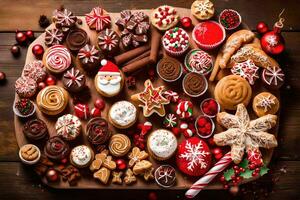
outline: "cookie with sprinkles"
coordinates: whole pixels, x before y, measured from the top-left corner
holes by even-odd
[[[105,29],[105,28],[109,28],[111,24],[111,19],[107,11],[100,7],[96,7],[92,9],[91,12],[85,15],[86,16],[85,18],[88,25],[91,29],[95,29],[97,31],[101,31]]]
[[[110,29],[106,29],[102,31],[101,31],[98,36],[98,45],[99,49],[101,49],[103,53],[108,54],[114,54],[118,52],[119,50],[119,43],[120,39],[116,32]]]
[[[179,15],[177,11],[176,11],[174,7],[166,5],[163,5],[159,7],[153,10],[153,11],[151,14],[151,21],[152,25],[156,27],[157,29],[165,31],[175,26],[179,21]]]

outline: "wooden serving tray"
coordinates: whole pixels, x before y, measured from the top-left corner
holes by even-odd
[[[149,182],[144,181],[142,177],[137,177],[137,183],[130,186],[112,184],[110,182],[105,186],[93,178],[92,174],[87,167],[87,169],[80,169],[81,178],[76,186],[71,186],[66,182],[60,181],[56,183],[48,183],[45,178],[41,179],[43,183],[53,188],[66,189],[74,188],[79,189],[162,189],[155,182],[154,180]],[[91,109],[93,106],[93,102],[100,97],[104,99],[106,103],[105,109],[102,113],[102,118],[107,118],[107,113],[111,105],[115,102],[121,100],[130,100],[131,95],[141,91],[144,89],[144,82],[147,78],[146,71],[148,70],[143,70],[137,77],[136,89],[129,91],[125,85],[123,89],[117,97],[109,98],[102,97],[97,92],[94,86],[94,77],[87,76],[86,84],[90,91],[91,97],[88,103]],[[202,100],[209,97],[213,97],[213,93],[216,82],[209,82],[209,89],[205,95],[201,97],[191,99],[183,94],[181,84],[183,76],[174,83],[166,83],[157,76],[154,82],[154,86],[165,85],[166,89],[171,89],[178,92],[183,98],[189,99],[193,102],[194,108],[194,116],[198,116],[200,114],[200,104]],[[182,189],[188,189],[198,178],[186,176],[177,169],[177,182],[171,189],[175,190]],[[29,143],[22,132],[24,121],[16,116],[14,116],[15,131],[16,137],[19,147],[25,144]],[[37,109],[36,116],[44,121],[47,125],[50,136],[57,135],[54,127],[57,117],[50,117],[43,114]],[[138,121],[143,122],[147,120],[151,121],[153,125],[153,131],[161,126],[161,118],[154,114],[147,119],[143,116],[141,108],[138,108]],[[36,40],[32,42],[28,49],[26,60],[26,64],[36,60],[31,50],[33,45],[40,44],[47,48],[44,44],[45,33],[42,33]],[[96,44],[97,31],[90,30],[85,21],[84,17],[79,17],[83,21],[82,25],[78,25],[78,27],[84,29],[90,38],[90,43],[94,45]],[[81,136],[73,142],[69,142],[71,148],[80,144],[86,144],[90,146],[86,136],[85,129],[87,121],[82,120],[83,131]],[[197,24],[197,20],[190,14],[190,9],[180,8],[176,8],[180,15],[181,16],[188,16],[192,18],[193,24]],[[174,158],[168,161],[160,162],[150,158],[155,168],[161,164],[170,164],[176,169],[176,164]],[[267,165],[270,161],[272,156],[273,150],[263,150],[264,161]],[[110,13],[112,21],[112,27],[115,31],[119,32],[114,22],[120,17],[120,13]],[[216,181],[208,186],[207,189],[222,189],[222,184]],[[253,90],[253,96],[265,90],[259,83]],[[72,102],[71,100],[66,110],[61,114],[74,113]],[[109,126],[112,133],[122,133],[126,134],[129,131],[123,130],[119,130],[110,125]],[[172,104],[166,106],[166,114],[174,110],[175,105],[171,103]],[[78,60],[73,55],[72,59],[73,65],[78,67]],[[278,129],[278,125],[269,132],[277,135]],[[217,123],[215,133],[221,132],[222,128]],[[59,76],[57,78],[57,85],[63,86]],[[209,52],[214,57],[218,54],[216,49],[215,51]],[[151,10],[141,10],[150,16]],[[43,152],[43,144],[37,144]],[[257,118],[254,114],[250,112],[251,118]],[[275,94],[279,99],[279,91]],[[18,95],[15,93],[15,99],[18,99]],[[183,135],[181,138],[178,138],[179,142],[183,139]],[[223,151],[227,151],[230,149],[226,147]],[[243,182],[244,183],[254,179],[249,179]],[[248,27],[242,24],[242,27],[246,28]],[[190,46],[196,46],[194,43]],[[54,27],[53,23],[50,27]],[[191,29],[189,33],[191,37]]]

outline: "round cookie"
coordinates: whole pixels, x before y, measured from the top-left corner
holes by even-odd
[[[169,29],[175,26],[179,21],[179,17],[178,13],[173,6],[163,5],[153,10],[151,14],[151,21],[152,25],[156,27],[158,29],[164,31]]]
[[[135,106],[131,103],[127,101],[119,101],[115,103],[111,106],[111,107],[108,114],[109,120],[109,122],[119,129],[125,129],[130,127],[136,122],[137,118],[137,110]]]
[[[197,19],[201,20],[205,20],[209,19],[213,16],[215,11],[214,6],[214,4],[209,0],[195,0],[191,6],[191,12]]]
[[[38,141],[42,140],[46,138],[48,138],[49,134],[48,135],[48,130],[46,125],[45,122],[40,119],[31,119],[24,124],[23,128],[23,132],[26,137],[27,138],[32,141]]]
[[[211,161],[212,156],[211,155],[210,150],[208,146],[204,141],[197,137],[194,137],[184,140],[179,144],[178,149],[176,156],[176,160],[177,166],[179,170],[188,175],[193,176],[200,176],[204,174],[210,169]]]
[[[93,8],[90,13],[86,14],[85,17],[87,25],[91,28],[89,29],[95,29],[96,31],[100,31],[107,27],[107,28],[111,26],[111,19],[107,11],[102,8],[98,6],[98,7]]]
[[[147,148],[149,152],[150,155],[157,160],[163,161],[168,159],[172,157],[174,154],[177,148],[177,139],[174,134],[170,131],[165,129],[160,129],[153,131],[148,137],[147,144]]]
[[[77,28],[76,29],[72,29],[68,34],[66,38],[66,44],[69,49],[73,52],[77,52],[78,51],[88,43],[89,43],[89,38],[87,34],[83,29]]]
[[[49,46],[55,45],[62,44],[62,43],[64,39],[64,34],[61,30],[54,28],[52,29],[46,29],[45,32],[45,42],[46,46],[51,47]]]
[[[256,95],[253,100],[252,107],[257,116],[260,117],[269,114],[276,114],[279,109],[280,105],[280,103],[276,96],[268,92],[263,92]]]
[[[126,135],[122,134],[114,134],[110,139],[108,147],[111,154],[112,155],[116,157],[120,157],[124,156],[128,153],[131,148],[131,144],[130,140]]]
[[[176,170],[170,165],[160,165],[155,171],[154,175],[156,183],[160,186],[166,188],[172,187],[175,184],[176,180]]]
[[[84,168],[89,166],[94,159],[94,153],[92,149],[85,145],[80,145],[75,147],[71,150],[70,157],[70,163],[76,167],[80,168]]]
[[[53,73],[54,73],[58,74],[63,72],[69,68],[72,62],[71,57],[71,55],[68,49],[62,45],[54,45],[52,46],[46,50],[43,56],[43,62],[47,70]]]
[[[96,68],[100,65],[100,62],[103,57],[103,56],[99,50],[93,45],[86,44],[83,48],[80,49],[77,55],[80,62],[83,68],[89,73],[90,71],[94,72]]]
[[[230,110],[236,110],[238,104],[243,103],[246,107],[249,103],[251,98],[252,92],[251,86],[249,84],[245,79],[237,75],[230,75],[221,79],[217,84],[214,92],[215,98],[222,108]]]
[[[106,55],[110,56],[110,57],[115,54],[119,51],[119,45],[120,39],[117,33],[114,31],[110,29],[105,29],[99,33],[97,39],[98,39],[98,43],[97,43],[100,50]]]
[[[44,147],[44,152],[47,157],[53,160],[60,161],[68,156],[69,152],[69,145],[65,142],[58,136],[54,136],[49,139]]]
[[[181,76],[183,72],[182,65],[179,61],[174,58],[168,57],[164,57],[166,58],[163,58],[158,62],[156,67],[157,73],[161,79],[162,78],[164,81],[169,82],[173,82],[179,79]]]
[[[36,81],[37,83],[43,81],[46,77],[46,73],[43,67],[44,67],[42,61],[33,61],[33,62],[26,64],[24,67],[22,74],[23,77],[30,78]]]
[[[86,126],[86,132],[89,142],[94,145],[101,145],[105,143],[109,138],[110,137],[110,133],[108,129],[108,124],[106,120],[100,117],[96,117],[89,120]]]
[[[74,140],[75,139],[80,135],[82,127],[81,123],[78,117],[70,114],[66,114],[58,118],[57,123],[56,121],[55,127],[57,135],[68,141]]]
[[[31,78],[20,77],[16,80],[15,85],[15,90],[19,97],[24,98],[30,98],[34,96],[37,90],[37,84],[35,80]]]
[[[85,86],[86,79],[84,74],[78,69],[74,68],[70,68],[72,69],[66,71],[63,76],[62,81],[63,84],[67,91],[68,90],[70,92],[78,92],[82,90]]]
[[[37,94],[36,103],[41,112],[48,115],[57,115],[61,113],[66,107],[68,105],[69,99],[69,95],[67,91],[61,87],[57,86],[47,86]]]
[[[122,90],[124,83],[124,76],[123,74],[115,64],[110,61],[104,60],[104,58],[101,62],[102,67],[99,70],[94,80],[95,82],[95,87],[98,92],[102,95],[106,97],[112,97],[117,95]]]

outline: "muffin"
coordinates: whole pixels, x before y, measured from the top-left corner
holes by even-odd
[[[164,81],[169,82],[173,82],[177,80],[181,77],[182,73],[182,64],[177,60],[173,58],[169,57],[163,57],[157,64],[157,68],[156,66],[157,73]]]
[[[160,129],[153,131],[148,137],[147,143],[147,147],[150,155],[157,160],[163,161],[168,159],[172,157],[174,154],[177,148],[177,140],[175,136],[171,131],[164,129]]]
[[[276,96],[275,96],[269,92],[263,92],[256,95],[253,100],[252,107],[254,111],[258,117],[261,117],[268,114],[275,114],[278,112],[280,105],[280,103]]]
[[[181,28],[176,27],[167,31],[166,31],[162,39],[163,48],[164,48],[168,55],[176,57],[182,56],[188,49],[189,47],[189,37],[186,31],[185,31]]]
[[[74,68],[72,68],[68,70],[63,74],[62,82],[64,86],[64,88],[68,91],[73,93],[80,92],[85,86],[86,79],[84,74],[78,69]]]
[[[74,140],[80,135],[82,127],[81,123],[78,117],[75,116],[70,114],[66,114],[58,118],[56,124],[55,123],[56,134],[61,137],[65,140],[69,141]]]
[[[43,121],[40,119],[31,119],[24,124],[23,129],[23,133],[26,137],[28,139],[31,141],[41,141],[48,138],[49,136],[47,126],[44,121]]]
[[[109,122],[116,127],[120,129],[125,129],[130,127],[136,122],[137,118],[137,110],[135,106],[131,103],[128,101],[119,101],[115,103],[111,106],[111,107],[108,114]]]
[[[206,79],[204,75],[199,74],[195,72],[191,72],[187,74],[186,74],[182,82],[182,86],[184,91],[188,96],[193,97],[197,97],[201,96],[206,92],[208,88],[208,84]]]
[[[75,147],[71,150],[70,157],[70,163],[76,167],[80,168],[84,168],[89,166],[93,160],[94,158],[94,153],[92,149],[85,145],[80,145]]]

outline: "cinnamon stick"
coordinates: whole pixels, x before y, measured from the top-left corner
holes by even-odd
[[[145,52],[150,49],[150,46],[148,45],[143,45],[145,46],[138,47],[134,49],[128,51],[124,53],[114,57],[114,60],[117,65],[123,64],[124,63],[128,61]]]
[[[160,45],[162,35],[161,34],[155,27],[151,25],[151,48],[150,59],[152,63],[156,63]]]
[[[123,67],[122,70],[123,72],[128,74],[133,72],[151,63],[150,56],[148,56],[146,57],[141,59],[133,62]]]
[[[146,57],[150,56],[150,50],[147,51],[136,57],[123,64],[123,66],[125,66],[136,61]]]

